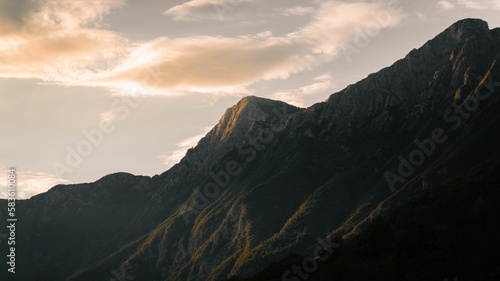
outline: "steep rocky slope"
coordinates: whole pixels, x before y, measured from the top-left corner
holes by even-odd
[[[500,158],[482,164],[439,186],[431,187],[421,195],[399,206],[385,215],[373,219],[368,227],[351,241],[335,241],[323,254],[324,258],[319,259],[316,265],[305,257],[293,255],[281,261],[273,263],[262,272],[246,279],[233,278],[233,281],[304,280],[316,281],[323,280],[432,280],[498,280],[500,276],[500,265],[496,262],[500,257],[500,246],[497,242],[500,231],[498,205],[500,198]]]

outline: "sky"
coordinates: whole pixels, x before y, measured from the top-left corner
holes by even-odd
[[[451,0],[447,1],[385,0],[334,1],[320,0],[141,0],[0,0],[0,198],[7,198],[7,169],[15,167],[17,175],[17,199],[24,199],[46,191],[57,184],[92,182],[110,173],[122,172],[151,176],[167,171],[216,124],[224,111],[245,96],[252,95],[279,100],[301,107],[306,107],[325,100],[332,94],[393,63],[438,34],[456,21],[466,18],[480,18],[487,21],[492,29],[500,26],[500,0]]]

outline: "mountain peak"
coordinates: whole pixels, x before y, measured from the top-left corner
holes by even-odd
[[[448,34],[453,38],[460,40],[467,38],[475,34],[488,33],[489,31],[489,27],[487,22],[480,19],[467,18],[462,20],[458,21],[449,27],[444,33]]]
[[[457,21],[449,27],[457,27],[461,29],[467,29],[472,28],[476,29],[483,28],[481,29],[488,28],[489,30],[488,24],[487,22],[481,19],[473,18],[468,18]]]
[[[253,133],[260,128],[264,127],[268,128],[271,124],[285,119],[290,115],[300,110],[300,108],[290,105],[284,102],[253,96],[248,96],[243,98],[235,105],[227,109],[220,119],[218,123],[198,144],[194,149],[188,151],[181,163],[191,162],[189,163],[200,162],[202,158],[204,163],[212,163],[220,160],[218,157],[230,151],[235,147],[243,142]]]
[[[253,123],[267,120],[274,116],[277,118],[282,118],[299,110],[300,109],[284,102],[253,96],[248,96],[243,98],[234,106],[226,110],[225,114],[221,118],[216,128],[216,134],[223,139],[236,131],[248,131]]]
[[[239,108],[250,105],[267,106],[284,106],[282,105],[291,106],[285,102],[273,100],[265,98],[254,96],[247,96],[243,98],[232,108]]]

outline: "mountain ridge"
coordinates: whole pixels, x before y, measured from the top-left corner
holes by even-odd
[[[352,237],[364,229],[371,217],[383,214],[420,193],[425,186],[436,185],[473,165],[500,154],[498,143],[500,127],[498,90],[489,91],[488,81],[500,73],[497,62],[500,49],[500,38],[480,20],[464,20],[457,23],[392,65],[332,95],[324,102],[301,109],[276,101],[248,96],[226,111],[216,126],[177,164],[159,176],[147,177],[119,174],[104,177],[94,183],[55,188],[45,194],[21,203],[26,222],[22,232],[49,239],[44,245],[36,245],[39,238],[27,239],[21,242],[34,248],[22,253],[27,259],[24,265],[34,268],[25,281],[36,277],[54,280],[110,280],[113,271],[126,272],[138,280],[217,280],[233,276],[248,276],[266,267],[269,263],[284,258],[291,252],[302,253],[315,244],[318,237]],[[446,129],[447,142],[438,147],[401,183],[392,189],[384,176],[388,171],[403,178],[397,171],[400,161],[418,149],[415,142],[430,139],[437,128]],[[490,93],[490,97],[480,103],[481,109],[470,112],[469,118],[461,118],[460,130],[450,128],[457,124],[457,110],[466,106],[465,101],[473,99],[482,93]],[[63,250],[52,254],[48,245],[56,239],[64,241],[83,254],[84,258],[66,254]],[[94,224],[106,230],[105,236],[88,228]],[[50,195],[55,197],[49,208],[43,208],[44,200],[50,201]],[[33,253],[44,253],[44,261],[40,262]],[[453,122],[447,122],[445,115],[450,109]],[[100,239],[105,239],[107,246],[98,246]],[[86,242],[81,238],[84,232],[91,242]],[[65,264],[65,270],[58,270],[57,264]],[[59,231],[54,240],[49,234]],[[77,219],[80,225],[70,224]]]
[[[352,148],[349,145],[349,138],[355,138],[356,130],[356,126],[353,121],[359,121],[355,120],[345,122],[345,120],[352,119],[359,112],[370,112],[364,110],[363,106],[371,109],[372,116],[376,113],[380,113],[381,118],[385,122],[380,122],[376,125],[383,127],[373,128],[380,130],[385,130],[389,132],[393,129],[401,126],[403,127],[419,121],[419,117],[418,113],[422,113],[422,110],[425,105],[419,103],[420,110],[415,113],[411,114],[409,120],[402,124],[396,122],[400,119],[389,111],[380,111],[385,106],[390,108],[401,105],[401,101],[407,101],[407,99],[418,100],[410,95],[397,95],[397,93],[405,93],[404,89],[416,89],[408,85],[402,85],[398,90],[392,89],[388,91],[385,100],[380,101],[379,97],[367,105],[362,103],[358,105],[353,101],[353,94],[348,94],[355,91],[362,86],[367,83],[370,76],[358,83],[350,86],[339,93],[334,94],[326,103],[321,104],[317,104],[308,109],[306,113],[302,111],[292,115],[287,122],[287,129],[283,132],[291,139],[301,136],[300,141],[294,145],[301,145],[305,144],[313,138],[319,136],[319,140],[324,134],[327,139],[333,137],[329,134],[333,128],[340,129],[348,133],[338,135],[337,149],[335,154],[348,154]],[[274,244],[277,240],[286,239],[286,235],[293,233],[300,233],[300,226],[294,226],[293,221],[298,220],[307,215],[304,211],[300,211],[302,207],[309,205],[304,203],[295,206],[299,211],[291,216],[292,221],[286,224],[283,229],[278,228],[272,231],[277,231],[279,236],[272,235],[261,245],[250,251],[245,251],[241,258],[234,261],[233,268],[245,268],[255,260],[258,256],[261,260],[263,256],[261,253],[267,249],[280,248]],[[437,88],[427,93],[427,100],[434,97],[436,92],[441,92],[442,88],[438,82],[440,77],[436,75],[436,71],[432,69],[419,68],[421,61],[426,59],[426,57],[416,58],[411,61],[407,61],[401,60],[395,63],[396,67],[403,65],[409,69],[405,73],[414,73],[421,76],[432,77],[435,85],[431,85]],[[301,195],[307,197],[312,195],[311,200],[317,205],[328,206],[325,204],[318,204],[322,197],[331,199],[332,195],[326,196],[322,196],[332,192],[327,187],[314,191],[309,195]],[[308,112],[318,113],[320,122],[328,123],[323,131],[314,131],[314,122],[308,123],[308,121],[314,121],[314,116],[309,115],[304,117]],[[443,50],[437,47],[433,47],[441,51],[436,55],[432,53],[428,56],[434,59],[439,58],[443,61],[449,58],[448,53],[453,50]],[[344,198],[340,201],[349,202],[353,194],[350,195],[344,191],[338,190],[334,192],[336,198]],[[341,214],[356,211],[345,207],[340,207],[336,212],[340,216],[337,221],[342,221]],[[234,269],[228,274],[233,275],[243,275],[250,273],[253,269],[240,271]],[[319,210],[308,215],[311,219],[321,217],[320,213],[325,212]],[[463,85],[453,85],[447,92],[451,93],[456,92],[458,86]],[[455,77],[463,76],[466,70],[460,69]],[[229,267],[233,261],[221,261],[222,265]],[[217,272],[223,272],[226,270],[220,266],[214,270]],[[391,68],[387,68],[378,73],[381,75],[385,75],[384,71],[391,71]],[[187,275],[182,278],[194,278],[196,281],[196,277]],[[276,257],[267,256],[267,260],[270,261]],[[339,206],[346,205],[341,202],[337,202]],[[198,224],[202,224],[204,220],[198,220]],[[369,91],[362,89],[361,94]],[[263,197],[265,193],[260,192],[260,197]],[[463,45],[452,47],[463,48]],[[367,85],[366,88],[374,87],[372,85]],[[266,231],[261,234],[267,237]],[[484,72],[479,66],[477,70]],[[292,246],[292,248],[288,247],[291,251],[296,246]],[[410,83],[416,83],[416,81],[407,81]],[[202,227],[197,225],[196,230]],[[454,68],[451,65],[447,66],[452,69]],[[411,75],[406,75],[403,77],[411,77]],[[377,102],[381,105],[377,108]],[[334,179],[332,183],[339,181]],[[387,125],[393,123],[392,127]],[[200,246],[206,249],[207,246]],[[430,40],[431,43],[437,42]],[[297,155],[299,158],[304,156]],[[359,194],[364,191],[358,191]],[[357,227],[352,226],[354,230]],[[426,87],[421,85],[420,88]],[[459,28],[457,32],[461,32]],[[465,43],[460,41],[457,43]],[[416,91],[408,91],[411,93]],[[307,122],[307,126],[303,125]],[[407,143],[411,143],[410,139]],[[342,173],[342,169],[338,172]],[[203,212],[200,216],[204,216]],[[438,34],[438,39],[441,39]],[[287,233],[286,229],[290,230]],[[281,236],[279,233],[284,233]],[[424,48],[427,48],[424,44]],[[447,93],[445,97],[449,95]],[[335,120],[332,122],[329,120]],[[343,164],[349,164],[344,162]],[[440,78],[445,79],[446,77]]]

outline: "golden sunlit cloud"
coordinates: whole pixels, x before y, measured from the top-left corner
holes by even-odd
[[[221,91],[235,87],[248,85],[257,81],[281,78],[287,78],[290,74],[304,69],[307,63],[298,56],[305,51],[306,46],[272,38],[241,37],[237,38],[205,37],[175,39],[161,38],[139,48],[143,51],[135,52],[125,60],[124,67],[119,67],[116,72],[105,78],[97,80],[98,82],[131,81],[139,82],[148,87],[195,91],[203,91],[210,88],[214,91]],[[156,54],[149,59],[144,54]],[[133,67],[126,67],[133,64]]]
[[[111,8],[121,5],[122,0],[91,0],[87,1],[45,0],[31,1],[22,0],[18,1],[7,1],[0,13],[0,77],[9,78],[37,78],[45,81],[58,82],[67,82],[79,80],[93,72],[103,70],[104,62],[112,62],[123,50],[123,44],[126,40],[110,31],[99,29],[99,23],[102,18]]]
[[[375,28],[381,29],[396,25],[403,19],[403,15],[380,3],[351,3],[329,2],[322,5],[312,21],[298,31],[282,36],[275,36],[270,32],[230,38],[209,36],[199,36],[184,38],[160,38],[140,45],[113,71],[91,82],[97,85],[129,81],[134,81],[149,87],[183,91],[206,92],[233,92],[235,87],[245,87],[262,80],[285,79],[291,75],[311,68],[315,65],[331,61],[338,53],[339,48],[362,28],[369,24],[375,25]]]
[[[7,78],[38,78],[45,81],[62,82],[68,82],[77,81],[89,75],[94,71],[99,71],[103,61],[111,60],[115,59],[123,51],[119,44],[122,39],[111,32],[100,30],[89,30],[81,29],[76,31],[67,31],[55,32],[47,35],[20,41],[14,46],[4,46],[0,47],[0,76]]]
[[[313,13],[310,23],[294,32],[277,36],[268,31],[257,34],[232,37],[212,36],[196,36],[181,38],[171,38],[163,37],[145,42],[131,42],[113,32],[100,28],[98,23],[111,8],[121,5],[120,0],[102,0],[80,1],[51,0],[47,1],[35,1],[33,5],[18,12],[26,20],[17,21],[15,17],[1,14],[9,23],[3,29],[19,26],[8,33],[0,33],[0,77],[21,78],[37,78],[47,82],[77,85],[108,87],[124,94],[138,88],[147,93],[170,95],[177,95],[183,92],[212,92],[217,93],[248,92],[248,87],[257,82],[265,80],[286,79],[291,75],[330,61],[339,54],[339,48],[368,24],[379,30],[396,25],[404,18],[384,3],[357,3],[327,2],[317,6],[315,11],[311,8],[297,7],[291,12],[297,14]],[[168,10],[177,11],[226,3],[222,0],[193,0]],[[26,35],[21,31],[26,27],[38,27],[35,31]]]

